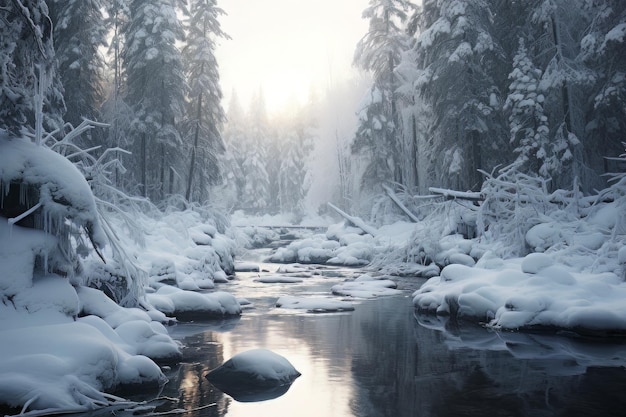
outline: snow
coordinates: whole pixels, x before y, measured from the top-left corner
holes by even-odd
[[[402,291],[396,289],[397,285],[394,281],[387,279],[376,279],[368,275],[362,275],[355,280],[346,282],[332,286],[331,290],[333,294],[365,299],[383,296],[390,296],[402,294]]]
[[[546,254],[534,253],[522,258],[507,260],[497,269],[472,268],[462,265],[450,265],[443,269],[440,276],[431,278],[413,295],[416,309],[450,315],[456,319],[482,320],[493,328],[511,330],[541,328],[558,328],[582,331],[626,331],[626,309],[621,302],[626,294],[626,283],[614,273],[581,273],[556,262]]]
[[[235,264],[235,272],[260,272],[260,268],[258,264],[249,262],[243,262],[237,261]]]
[[[282,296],[276,302],[276,307],[288,309],[302,309],[308,312],[319,313],[353,311],[354,307],[352,303],[345,301],[330,298],[318,297],[308,297]]]
[[[319,234],[292,242],[288,246],[280,248],[269,257],[268,261],[278,263],[316,263],[354,267],[368,265],[374,258],[377,253],[388,252],[409,238],[414,229],[414,224],[405,222],[398,222],[375,229],[369,227],[376,236],[366,234],[359,228],[348,225],[344,222],[330,225],[325,234]]]
[[[26,139],[12,139],[1,137],[0,144],[0,208],[2,204],[2,200],[6,197],[10,183],[15,182],[19,184],[38,186],[39,194],[39,203],[50,218],[61,223],[60,219],[69,218],[78,225],[88,227],[94,241],[99,246],[105,246],[106,242],[103,232],[100,227],[94,198],[89,185],[81,173],[69,160],[45,147],[36,145]]]
[[[271,351],[266,349],[254,349],[242,352],[234,356],[219,367],[209,372],[207,378],[211,382],[219,386],[238,384],[242,385],[266,387],[273,387],[291,384],[297,378],[301,375],[286,358]]]
[[[241,307],[236,298],[228,292],[218,291],[207,293],[202,293],[184,290],[180,288],[171,286],[162,286],[154,293],[150,293],[146,294],[147,300],[158,310],[166,314],[175,316],[179,319],[190,317],[198,319],[228,316],[232,316],[241,314]]]
[[[133,384],[155,392],[167,381],[157,364],[177,363],[182,359],[181,346],[171,338],[162,323],[171,321],[164,313],[210,316],[239,315],[242,308],[231,294],[218,291],[207,294],[185,291],[168,284],[211,289],[233,272],[235,241],[221,233],[211,219],[194,210],[161,213],[149,207],[129,213],[107,210],[99,211],[90,187],[79,170],[65,158],[43,146],[36,146],[26,139],[9,139],[3,136],[0,141],[0,208],[25,210],[41,217],[41,222],[31,222],[32,228],[19,226],[22,213],[10,214],[15,219],[0,219],[0,262],[0,404],[34,412],[44,410],[49,414],[86,411],[124,400],[107,393]],[[89,251],[93,243],[101,250],[107,263]],[[144,291],[153,295],[156,306],[151,305]],[[125,299],[131,307],[121,306]],[[106,236],[100,224],[106,225]]]
[[[0,331],[3,342],[0,346],[0,398],[14,406],[19,406],[31,400],[30,407],[34,409],[59,408],[92,408],[99,403],[106,403],[105,398],[99,391],[112,388],[120,384],[163,383],[165,378],[156,364],[145,356],[130,355],[112,342],[94,326],[81,322],[68,322],[41,326],[29,326]]]
[[[254,279],[255,282],[265,283],[269,284],[274,283],[301,283],[303,280],[297,277],[280,275],[271,275],[269,276],[265,276]]]
[[[163,324],[170,316],[180,320],[200,320],[240,315],[249,302],[214,288],[235,271],[259,271],[260,265],[233,261],[237,246],[253,246],[280,236],[267,226],[290,226],[287,216],[251,218],[234,214],[239,229],[227,231],[196,211],[190,210],[152,214],[132,213],[139,229],[146,232],[143,245],[133,239],[133,230],[121,216],[107,218],[130,262],[136,262],[140,292],[134,307],[122,306],[107,293],[121,269],[97,228],[100,221],[89,185],[65,158],[25,141],[0,140],[0,196],[6,197],[8,185],[19,178],[42,189],[39,203],[50,216],[94,230],[94,242],[103,249],[107,264],[94,256],[86,257],[74,276],[56,273],[40,264],[59,258],[60,239],[43,230],[25,228],[0,218],[0,243],[0,268],[0,402],[29,409],[86,410],[108,404],[115,398],[107,393],[131,383],[157,387],[166,380],[157,364],[181,361],[181,346],[172,340]],[[299,232],[299,238],[270,256],[272,262],[326,263],[347,266],[368,266],[374,272],[332,286],[331,293],[354,300],[405,294],[388,275],[376,275],[381,272],[430,277],[413,295],[413,304],[420,313],[446,315],[453,322],[468,320],[482,323],[493,330],[566,330],[587,336],[626,335],[626,274],[626,220],[622,188],[605,191],[610,198],[584,199],[575,193],[547,195],[529,181],[506,181],[498,188],[494,186],[479,193],[432,189],[450,198],[482,200],[480,208],[457,200],[441,203],[433,216],[416,216],[418,223],[399,222],[375,226],[350,215],[347,222],[329,225],[325,233]],[[221,376],[227,384],[244,382],[265,387],[288,386],[299,374],[286,359],[262,349],[238,354],[212,374]],[[276,300],[276,308],[324,312],[353,311],[353,303],[328,296],[282,296]],[[267,283],[300,283],[311,277],[311,270],[299,265],[284,265],[275,274],[251,280]],[[474,224],[483,235],[470,239],[456,232],[460,224]],[[515,184],[515,206],[506,205],[511,184]],[[238,398],[252,398],[247,391]]]

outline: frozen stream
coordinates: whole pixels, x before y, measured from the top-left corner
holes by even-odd
[[[347,269],[319,267],[319,274],[294,284],[264,284],[254,281],[258,273],[238,273],[238,278],[220,288],[252,301],[254,308],[246,310],[240,319],[221,322],[180,324],[170,329],[172,336],[185,344],[183,363],[165,373],[170,379],[162,395],[179,398],[176,408],[189,409],[215,403],[214,406],[183,415],[200,416],[342,417],[357,416],[623,416],[626,409],[626,343],[589,343],[565,337],[494,333],[479,327],[464,326],[460,329],[432,317],[414,317],[410,295],[422,280],[399,280],[399,288],[407,288],[404,295],[355,302],[355,311],[346,313],[314,314],[274,308],[274,302],[281,295],[328,295],[331,285],[351,277],[359,271]],[[285,395],[272,400],[253,403],[241,403],[220,392],[205,379],[207,372],[238,352],[263,347],[284,355],[302,374]],[[251,261],[262,259],[267,250],[250,252]],[[274,272],[279,265],[261,264],[262,268]]]

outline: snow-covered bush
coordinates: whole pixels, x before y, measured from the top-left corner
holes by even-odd
[[[477,218],[478,235],[487,242],[498,242],[497,253],[503,257],[522,256],[536,250],[544,250],[558,242],[527,242],[527,233],[534,227],[543,223],[555,221],[560,223],[573,222],[582,217],[591,203],[590,198],[583,198],[576,184],[572,190],[557,190],[552,193],[547,192],[549,180],[539,177],[526,174],[519,170],[519,162],[501,169],[495,174],[484,173],[486,177],[482,190],[485,200],[480,207]],[[550,233],[549,237],[554,238],[555,234]]]
[[[42,261],[42,271],[47,272],[55,271],[73,278],[80,267],[78,255],[86,256],[90,247],[97,251],[106,245],[106,235],[101,227],[94,197],[86,180],[74,165],[64,157],[43,146],[38,146],[25,138],[10,138],[0,131],[0,215],[7,218],[10,225],[21,224],[41,230],[56,240],[56,244],[37,255]]]

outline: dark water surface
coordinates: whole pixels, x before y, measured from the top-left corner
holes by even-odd
[[[239,274],[236,280],[219,288],[254,302],[254,308],[245,311],[241,318],[222,322],[180,324],[171,328],[171,335],[185,345],[183,363],[167,372],[170,381],[162,394],[180,399],[173,407],[187,410],[215,403],[212,407],[183,414],[189,416],[269,417],[428,416],[626,416],[626,344],[587,342],[565,337],[499,333],[471,325],[456,327],[434,317],[416,317],[413,312],[410,294],[421,282],[414,279],[399,282],[406,290],[405,295],[356,302],[354,312],[335,314],[311,314],[273,308],[279,295],[328,295],[331,285],[353,275],[359,271],[324,269],[299,284],[263,284],[254,282],[257,273]],[[235,354],[253,348],[267,348],[286,357],[302,374],[285,395],[272,400],[253,403],[237,402],[211,385],[204,375]],[[272,272],[278,265],[263,265]]]

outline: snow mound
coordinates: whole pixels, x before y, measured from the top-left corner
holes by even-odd
[[[270,388],[280,386],[288,385],[301,375],[286,358],[271,351],[266,349],[253,349],[238,354],[234,356],[219,367],[209,372],[206,377],[210,382],[217,386],[226,388],[234,386],[241,388],[245,387],[252,388]]]
[[[429,279],[414,295],[413,304],[418,311],[449,315],[453,319],[466,319],[486,322],[493,328],[510,330],[559,328],[592,335],[601,334],[626,333],[626,307],[622,302],[626,294],[626,283],[613,272],[591,273],[573,272],[565,266],[552,262],[547,254],[530,254],[524,258],[505,261],[500,269],[471,268],[463,265],[450,265],[444,268],[440,276]]]
[[[319,297],[307,297],[283,296],[278,299],[275,306],[279,308],[296,309],[302,309],[314,313],[325,313],[336,312],[353,311],[354,307],[352,303],[345,301]]]
[[[365,275],[358,278],[354,281],[350,281],[332,286],[331,290],[333,294],[358,298],[374,298],[382,296],[390,296],[402,294],[402,290],[396,290],[397,286],[394,281],[386,279],[375,279],[367,275]]]
[[[216,318],[227,316],[241,315],[241,307],[236,298],[230,293],[219,291],[208,293],[200,293],[192,291],[183,290],[179,288],[171,286],[162,286],[154,293],[146,294],[147,301],[158,310],[166,314],[174,316],[180,320],[196,320]]]
[[[97,328],[84,322],[79,321],[39,326],[28,326],[0,331],[1,342],[0,347],[0,402],[17,408],[29,402],[29,409],[60,409],[87,410],[108,402],[110,397],[101,392],[125,385],[158,385],[165,382],[165,378],[156,364],[145,356],[129,354]]]
[[[258,264],[249,262],[235,262],[235,272],[260,272],[260,267]]]
[[[21,187],[20,192],[25,191],[24,186],[35,186],[39,192],[38,201],[31,201],[32,206],[40,203],[48,219],[62,224],[64,219],[69,219],[79,226],[85,227],[93,242],[100,247],[107,245],[105,235],[100,226],[95,200],[89,184],[79,170],[65,157],[43,146],[38,146],[27,139],[1,137],[0,143],[0,208],[3,200],[8,194],[11,183],[17,184]],[[46,228],[51,225],[47,223]]]
[[[78,287],[77,292],[81,307],[82,320],[96,327],[104,334],[111,336],[111,332],[106,328],[112,329],[119,337],[108,337],[111,341],[122,346],[127,353],[134,355],[142,354],[160,363],[174,363],[183,358],[179,347],[168,334],[165,328],[161,323],[153,321],[151,316],[145,311],[138,308],[125,308],[118,305],[99,290],[86,287]],[[101,319],[102,323],[98,322],[97,318]]]
[[[298,277],[279,275],[272,275],[270,276],[265,276],[254,279],[255,282],[266,283],[300,283],[304,280]]]

